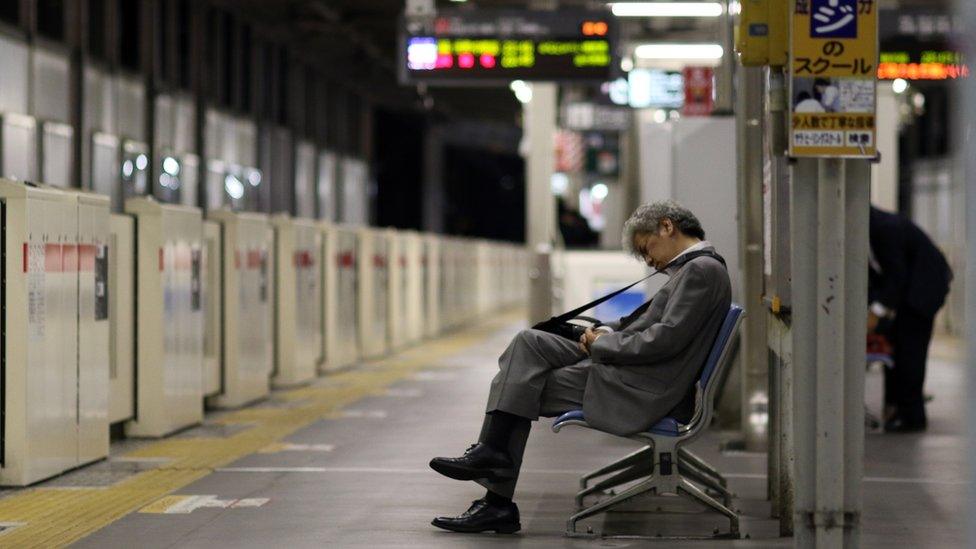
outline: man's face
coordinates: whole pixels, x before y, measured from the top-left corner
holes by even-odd
[[[675,256],[674,227],[669,219],[663,219],[656,232],[639,232],[634,235],[634,248],[643,258],[647,265],[659,270],[666,266]]]

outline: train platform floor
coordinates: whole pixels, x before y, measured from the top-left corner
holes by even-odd
[[[5,491],[0,498],[0,547],[52,546],[169,548],[262,547],[632,547],[649,545],[647,541],[569,539],[563,533],[580,475],[636,448],[632,442],[574,427],[553,435],[548,419],[533,425],[516,499],[521,509],[522,532],[512,535],[447,533],[429,525],[433,516],[459,513],[484,493],[476,484],[445,479],[429,469],[426,462],[434,455],[458,455],[477,437],[489,382],[496,369],[496,357],[524,322],[520,314],[508,313],[486,322],[410,348],[395,355],[323,377],[307,387],[275,392],[266,400],[241,410],[209,414],[204,424],[160,441],[121,441],[113,444],[110,458],[28,489]],[[964,372],[960,342],[942,339],[934,345],[927,391],[936,397],[929,407],[932,427],[922,435],[867,434],[862,545],[866,547],[965,547],[965,473]],[[741,511],[744,540],[665,543],[669,547],[791,547],[792,539],[779,537],[778,521],[769,517],[765,454],[719,451],[719,444],[729,434],[709,432],[693,448],[725,473],[737,497],[732,505]],[[647,513],[660,501],[643,502],[638,510],[590,520],[594,529],[655,534],[706,533],[729,527],[726,519],[668,500],[662,505],[688,513]],[[868,406],[880,407],[880,373],[868,374]]]

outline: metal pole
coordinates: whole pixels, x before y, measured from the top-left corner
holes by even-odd
[[[743,442],[747,451],[766,451],[768,447],[768,358],[765,328],[765,315],[762,310],[763,270],[763,123],[764,76],[762,67],[739,67],[736,106],[738,168],[739,250],[743,283],[743,303],[749,313],[745,318],[742,336],[741,405]]]
[[[845,281],[845,337],[843,369],[844,401],[844,425],[843,506],[845,522],[843,547],[859,547],[859,519],[862,508],[862,489],[864,442],[865,351],[863,342],[866,331],[867,275],[868,270],[870,186],[872,166],[867,160],[849,160],[845,162],[846,187],[844,211],[846,260],[844,273]]]
[[[799,159],[792,167],[790,180],[791,190],[790,212],[792,240],[791,255],[792,289],[793,380],[794,384],[793,418],[795,454],[793,475],[795,480],[794,519],[794,536],[796,548],[815,547],[815,532],[805,521],[815,510],[816,448],[816,420],[817,317],[817,231],[818,211],[817,188],[817,160]]]
[[[964,164],[963,169],[966,181],[966,236],[967,248],[965,257],[966,271],[965,283],[967,348],[968,368],[968,395],[976,394],[976,317],[973,313],[976,312],[976,144],[974,132],[976,125],[976,80],[969,78],[964,80],[964,89],[962,105],[964,116],[962,127],[956,134],[960,136],[959,157]],[[968,404],[969,448],[969,495],[970,517],[976,512],[976,482],[972,482],[976,477],[976,399],[969,398]],[[967,60],[976,58],[976,45],[971,30],[976,28],[976,4],[970,0],[957,0],[956,5],[965,29],[970,29],[970,33],[959,33]],[[969,520],[969,540],[976,540],[976,521]]]
[[[824,159],[798,161],[793,170],[791,211],[794,238],[792,260],[793,288],[793,324],[795,487],[794,533],[797,547],[855,547],[859,546],[863,449],[864,347],[868,236],[867,217],[870,189],[870,165],[867,160]]]
[[[556,129],[557,85],[550,83],[535,83],[531,85],[532,99],[523,107],[528,154],[526,165],[526,243],[530,253],[548,252],[551,247],[555,231],[555,208],[551,188],[551,180],[554,168],[553,136]],[[547,281],[532,280],[530,285],[529,314],[534,315],[543,310],[550,301],[551,286]],[[529,321],[534,323],[546,317],[530,316]]]
[[[723,56],[720,64],[716,71],[714,113],[728,113],[732,112],[735,101],[733,89],[735,69],[737,63],[733,45],[734,24],[733,17],[729,10],[729,0],[722,0],[723,13],[719,23],[718,40],[723,49]]]
[[[791,305],[789,256],[791,239],[789,207],[790,168],[786,157],[787,143],[786,129],[787,116],[786,78],[780,68],[770,68],[767,74],[766,121],[766,155],[764,170],[764,182],[768,199],[764,204],[769,209],[763,214],[768,216],[768,231],[764,236],[770,240],[763,245],[768,251],[768,277],[765,295],[770,300],[766,323],[770,350],[770,404],[771,426],[769,459],[774,462],[769,465],[770,498],[773,509],[772,516],[779,518],[781,536],[793,536],[793,501],[794,495],[793,472],[794,446],[793,415],[793,362],[791,322],[788,310]]]
[[[844,520],[836,514],[843,509],[844,481],[844,417],[845,283],[845,184],[844,161],[837,159],[819,159],[817,240],[818,256],[816,283],[817,294],[816,311],[817,356],[816,361],[816,485],[815,506],[813,520],[816,527],[817,547],[840,547],[842,542],[842,529],[831,526]]]

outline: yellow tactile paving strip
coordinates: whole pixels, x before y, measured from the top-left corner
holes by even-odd
[[[258,452],[294,432],[322,418],[336,417],[344,407],[370,395],[380,394],[390,385],[482,341],[500,327],[519,318],[518,313],[507,313],[471,329],[427,342],[390,357],[366,364],[367,368],[357,368],[329,375],[322,383],[277,394],[276,398],[297,402],[295,407],[242,409],[222,416],[220,422],[252,425],[228,438],[169,438],[150,444],[121,456],[128,458],[167,458],[158,468],[140,473],[109,487],[89,488],[32,488],[0,499],[0,523],[18,523],[17,527],[0,534],[0,547],[60,547],[76,541],[180,488],[185,486],[242,457]]]

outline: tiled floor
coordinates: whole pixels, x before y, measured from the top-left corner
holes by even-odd
[[[428,525],[435,515],[460,513],[483,492],[474,484],[447,480],[427,468],[431,456],[460,454],[477,434],[489,381],[496,367],[494,359],[521,323],[509,322],[485,333],[454,354],[402,376],[399,381],[291,433],[284,440],[230,462],[172,493],[179,496],[210,496],[165,499],[146,510],[165,512],[132,512],[76,543],[80,547],[448,547],[603,547],[644,546],[647,541],[570,539],[562,536],[579,475],[631,450],[633,443],[593,432],[569,428],[557,435],[550,432],[548,420],[534,425],[516,498],[522,512],[522,533],[512,536],[451,534]],[[964,370],[954,342],[942,340],[931,362],[928,390],[935,397],[929,408],[932,428],[923,435],[867,434],[862,546],[867,547],[963,547],[965,520],[965,428],[962,414]],[[791,547],[792,539],[777,538],[778,523],[770,517],[765,495],[765,455],[718,452],[721,433],[710,433],[695,444],[695,449],[727,474],[742,516],[743,540],[669,543],[667,547]],[[597,530],[638,531],[649,533],[707,533],[729,527],[724,519],[669,499],[643,502],[632,512],[620,513],[588,522]],[[114,460],[81,471],[57,481],[71,485],[111,482],[119,475],[135,474],[148,464],[124,465]],[[880,404],[880,372],[868,373],[869,406]],[[208,438],[195,439],[190,432],[183,440],[207,445]],[[646,512],[659,506],[678,513]]]

